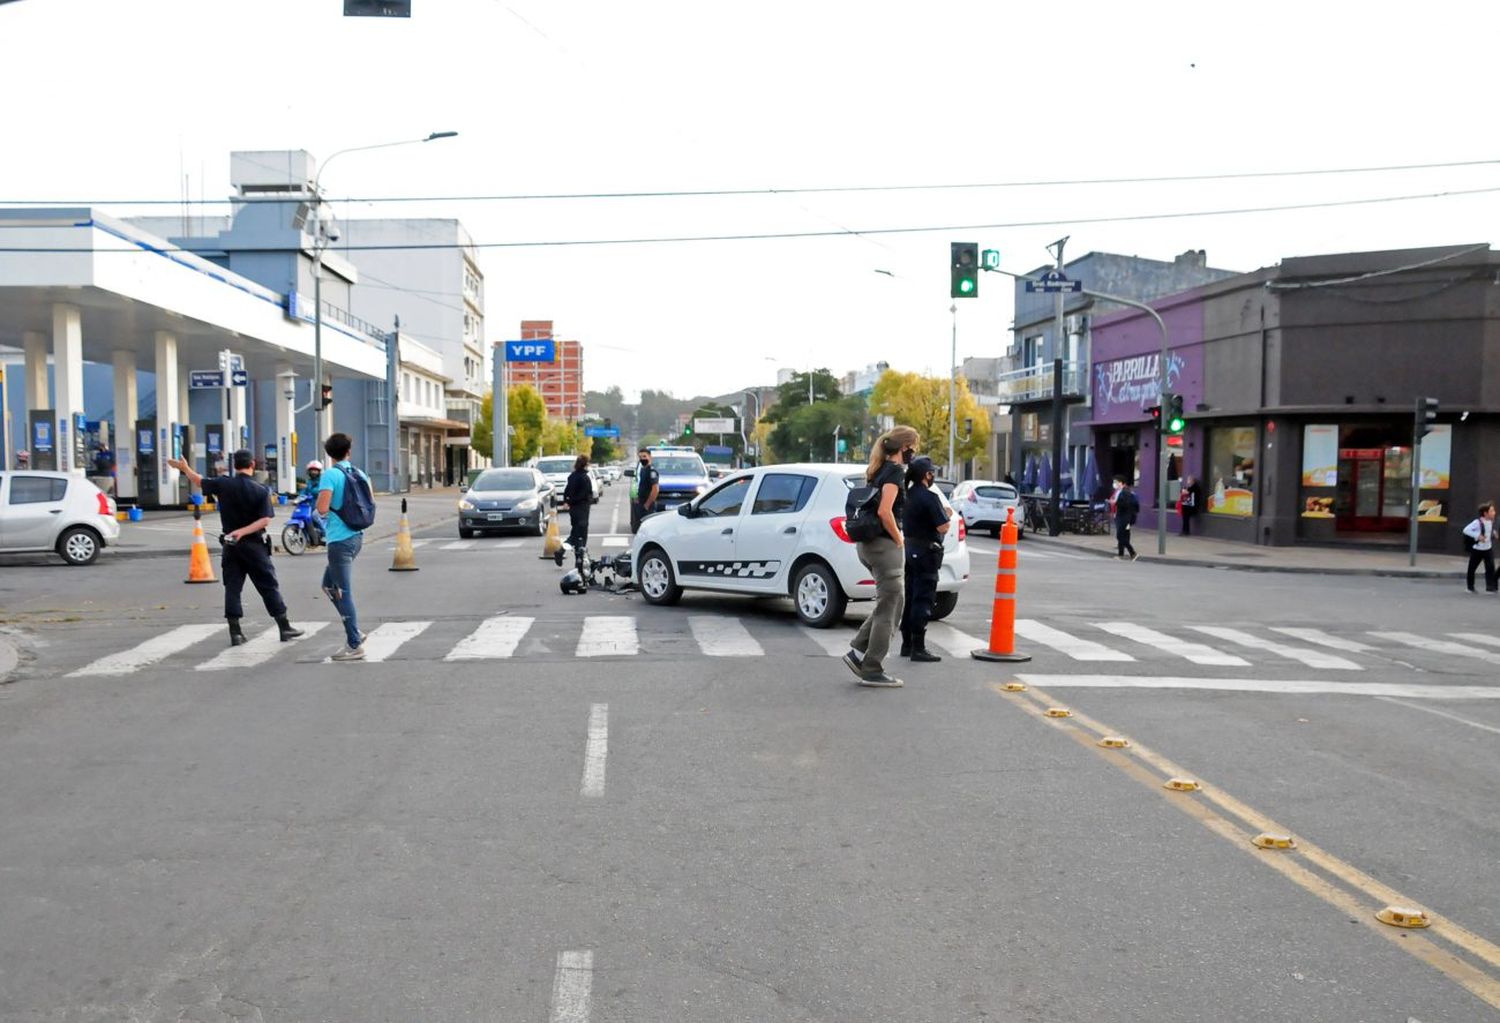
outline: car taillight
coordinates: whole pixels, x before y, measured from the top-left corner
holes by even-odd
[[[967,535],[967,528],[966,523],[963,517],[959,515],[958,520],[958,538],[960,542],[965,542]]]
[[[109,507],[109,500],[106,494],[101,491],[97,492],[98,504],[98,514],[102,516],[113,517]]]
[[[847,543],[855,543],[848,534],[845,527],[845,517],[841,516],[829,520],[829,524],[833,531],[840,540]]]

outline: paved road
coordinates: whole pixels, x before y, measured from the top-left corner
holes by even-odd
[[[163,562],[103,564],[87,571],[24,565],[0,572],[3,627],[23,646],[18,678],[0,690],[0,1018],[7,1020],[483,1020],[508,1021],[1027,1020],[1500,1020],[1500,935],[1494,850],[1500,843],[1499,602],[1440,582],[1279,576],[1105,561],[1022,544],[1020,645],[1035,658],[1007,672],[962,656],[906,669],[903,691],[859,690],[836,659],[851,630],[804,631],[783,602],[694,596],[667,610],[624,595],[561,596],[536,538],[459,540],[452,524],[423,533],[418,574],[389,573],[390,543],[372,544],[358,566],[359,599],[375,662],[332,665],[339,625],[317,590],[318,558],[277,558],[295,618],[322,628],[297,644],[252,643],[226,658],[215,587],[189,587]],[[985,634],[995,541],[975,539],[976,576],[935,642],[960,656]],[[1427,931],[1394,930],[1373,918],[1389,902],[1424,906],[1437,922]],[[1249,843],[1258,831],[1289,831],[1299,848],[1264,852]],[[613,487],[592,519],[603,533],[624,491]],[[1195,794],[1160,787],[1172,774],[1202,782]],[[1102,733],[1129,736],[1126,751],[1095,746]]]

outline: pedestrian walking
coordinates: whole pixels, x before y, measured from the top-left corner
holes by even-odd
[[[652,465],[652,456],[649,450],[644,448],[639,451],[637,470],[632,480],[630,495],[631,501],[630,519],[631,533],[636,534],[643,519],[654,512],[659,494],[659,475]]]
[[[1494,557],[1494,547],[1496,508],[1493,502],[1485,502],[1479,506],[1477,518],[1464,527],[1465,545],[1469,553],[1466,581],[1468,593],[1475,593],[1476,568],[1483,563],[1485,570],[1485,587],[1487,592],[1494,593],[1500,590],[1500,582]]]
[[[873,539],[857,541],[857,556],[876,582],[876,605],[859,630],[843,660],[864,687],[902,687],[903,681],[886,673],[884,663],[892,636],[900,624],[904,600],[904,541],[900,526],[905,507],[905,487],[906,467],[913,457],[920,438],[916,430],[908,426],[898,426],[880,436],[873,446],[864,478],[877,494],[876,514],[882,530]]]
[[[243,614],[241,595],[246,578],[252,582],[266,609],[277,625],[282,643],[300,637],[305,633],[291,626],[271,558],[271,541],[266,529],[274,517],[269,489],[253,480],[254,458],[250,450],[240,449],[232,455],[233,475],[203,478],[183,458],[168,459],[166,463],[184,474],[191,484],[217,503],[221,521],[221,572],[225,593],[225,613],[232,647],[247,642],[241,626]]]
[[[1131,529],[1138,517],[1140,504],[1130,485],[1122,477],[1116,477],[1113,507],[1117,545],[1117,557],[1135,560],[1139,557],[1131,542]]]
[[[920,663],[941,662],[941,657],[928,651],[925,642],[925,633],[935,605],[940,570],[944,555],[943,538],[950,528],[950,515],[934,489],[935,465],[929,457],[919,456],[908,465],[906,503],[902,520],[904,543],[904,609],[901,621],[902,642],[899,655]]]
[[[573,550],[581,571],[588,539],[590,511],[593,499],[593,487],[588,468],[589,456],[579,455],[566,482],[561,509],[568,511],[570,518],[570,532],[566,542]]]
[[[316,511],[323,517],[327,548],[327,565],[322,582],[322,589],[339,611],[345,628],[346,647],[331,656],[333,661],[358,661],[366,656],[362,646],[364,636],[358,626],[353,584],[353,565],[362,548],[364,530],[374,522],[373,498],[368,479],[351,461],[352,440],[346,433],[334,433],[325,440],[323,448],[333,463],[321,474]]]
[[[1201,489],[1196,477],[1188,476],[1183,479],[1179,497],[1178,508],[1181,521],[1181,535],[1190,537],[1192,521],[1199,512],[1202,500]]]

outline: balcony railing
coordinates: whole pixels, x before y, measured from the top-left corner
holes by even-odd
[[[996,380],[996,395],[1001,403],[1013,403],[1051,397],[1053,392],[1053,364],[1049,363],[999,374]],[[1079,398],[1087,395],[1087,367],[1083,363],[1069,362],[1062,365],[1062,392],[1065,397]]]

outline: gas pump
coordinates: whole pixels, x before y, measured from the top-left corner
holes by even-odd
[[[205,475],[214,476],[221,474],[221,465],[226,462],[225,451],[224,428],[222,423],[210,423],[205,426]]]
[[[274,444],[265,444],[263,450],[263,463],[262,467],[266,475],[268,485],[275,489],[279,478],[279,465],[278,446]]]
[[[71,433],[72,453],[71,468],[87,475],[92,469],[88,448],[88,430],[86,417],[84,413],[74,413],[72,417],[72,429]]]
[[[29,412],[28,435],[30,439],[30,458],[31,468],[38,470],[57,471],[57,447],[55,435],[55,412],[51,409],[36,409]]]
[[[153,505],[157,504],[158,484],[158,464],[156,448],[156,419],[137,419],[133,443],[134,447],[138,488],[138,501],[145,505]]]
[[[172,453],[174,458],[181,459],[185,457],[183,452],[192,453],[192,426],[188,424],[173,424],[172,431]],[[187,475],[179,472],[177,482],[177,502],[186,506],[189,502],[192,490],[190,482]]]

